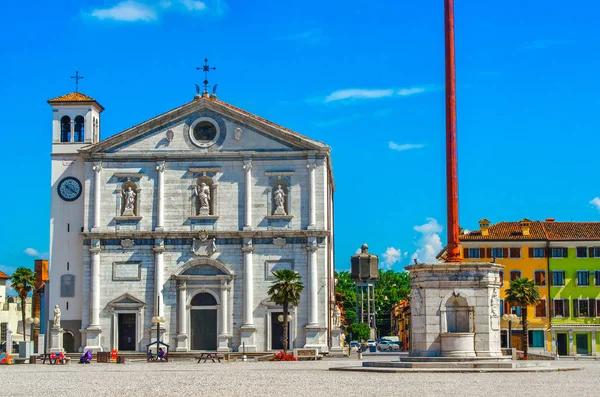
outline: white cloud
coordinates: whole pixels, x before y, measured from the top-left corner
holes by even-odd
[[[155,9],[147,5],[131,0],[127,0],[116,5],[110,8],[100,9],[96,9],[91,12],[91,15],[96,18],[102,20],[108,19],[109,20],[132,22],[135,21],[152,21],[157,19],[157,13]]]
[[[404,151],[414,149],[419,149],[425,147],[425,145],[423,144],[398,144],[392,141],[390,141],[388,145],[390,149],[398,151]]]
[[[181,0],[180,3],[184,5],[189,11],[196,11],[205,10],[206,8],[206,4],[201,1],[193,0]]]
[[[38,251],[33,248],[26,248],[24,251],[25,254],[29,256],[35,257],[39,257],[40,255],[39,251]]]
[[[589,202],[589,203],[596,207],[600,212],[600,197],[596,197]]]
[[[416,259],[420,263],[434,263],[439,261],[436,258],[437,254],[442,250],[442,242],[439,233],[441,233],[443,229],[436,219],[432,218],[427,218],[428,222],[422,225],[418,225],[414,227],[414,230],[422,234],[418,242],[419,248],[412,254],[412,260]]]
[[[324,98],[323,103],[328,103],[338,101],[343,101],[367,99],[375,99],[391,97],[405,97],[435,91],[439,89],[439,87],[432,85],[425,85],[421,86],[402,88],[372,89],[363,89],[357,88],[337,90],[333,92]]]
[[[395,264],[401,261],[402,257],[402,253],[401,250],[394,247],[388,247],[385,252],[382,255],[384,259],[383,265],[388,269],[390,269]]]
[[[329,42],[329,38],[322,33],[322,29],[318,28],[313,28],[297,33],[276,37],[275,40],[282,41],[296,41],[311,44],[323,44]]]

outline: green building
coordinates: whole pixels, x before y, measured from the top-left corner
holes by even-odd
[[[600,222],[543,222],[547,237],[549,260],[548,264],[550,286],[551,342],[552,353],[560,355],[598,355],[600,348]]]

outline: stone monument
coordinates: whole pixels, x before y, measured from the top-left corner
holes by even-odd
[[[195,187],[195,191],[198,198],[199,206],[199,211],[198,215],[209,215],[210,211],[210,199],[211,201],[210,192],[210,187],[205,183],[203,182]]]
[[[336,304],[333,313],[331,335],[331,343],[330,354],[333,355],[339,354],[343,354],[342,340],[341,319],[341,311]]]
[[[411,329],[412,339],[410,345],[411,356],[484,357],[501,357],[500,339],[499,304],[500,272],[504,266],[493,263],[461,263],[458,219],[458,186],[456,132],[456,92],[454,34],[454,0],[445,0],[446,85],[446,148],[448,240],[445,263],[437,264],[414,264],[405,268],[410,274],[411,296]]]
[[[133,191],[131,186],[128,186],[126,191],[122,192],[122,194],[124,201],[124,210],[122,215],[125,216],[135,216],[135,211],[134,213],[135,205],[135,201],[136,193]]]
[[[61,312],[59,306],[55,304],[54,313],[54,318],[53,325],[50,330],[51,337],[50,342],[50,353],[57,353],[64,352],[63,345],[63,330],[60,325]]]

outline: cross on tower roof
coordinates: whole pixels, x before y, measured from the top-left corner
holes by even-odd
[[[201,70],[203,71],[205,76],[205,80],[203,81],[203,85],[204,89],[203,94],[205,93],[208,94],[208,90],[207,90],[209,82],[208,79],[208,73],[212,70],[216,70],[216,67],[210,67],[208,63],[208,59],[205,58],[204,62],[206,63],[201,67],[203,68],[197,67],[196,70]],[[196,85],[198,92],[198,86]]]
[[[75,79],[76,83],[76,92],[78,92],[78,82],[79,80],[84,78],[83,76],[79,76],[78,72],[77,70],[75,76],[71,76],[70,78]]]

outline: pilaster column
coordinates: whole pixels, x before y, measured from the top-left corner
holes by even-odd
[[[243,168],[245,172],[245,217],[244,228],[250,229],[252,226],[252,199],[251,194],[252,186],[251,188],[252,180],[252,175],[251,171],[252,167],[252,159],[244,159]]]
[[[187,344],[187,286],[185,281],[178,281],[177,285],[178,295],[178,327],[177,344],[176,351],[188,351]]]
[[[309,170],[309,223],[308,228],[316,228],[316,178],[315,174],[316,164],[312,162],[307,163],[307,167]]]
[[[73,143],[74,141],[74,132],[75,122],[73,119],[70,123],[70,142]]]
[[[244,245],[242,248],[244,255],[244,270],[243,277],[244,281],[243,310],[243,327],[254,328],[253,317],[254,296],[253,293],[253,253],[254,249],[252,243],[252,239],[244,239]]]
[[[101,177],[102,163],[96,163],[92,168],[94,172],[94,201],[93,205],[94,215],[92,231],[100,229],[100,216],[101,194]]]
[[[165,161],[157,164],[156,168],[157,172],[157,219],[156,226],[155,230],[161,231],[164,227],[164,179]]]
[[[318,275],[317,268],[317,251],[318,249],[315,238],[311,238],[314,240],[306,247],[308,254],[308,272],[309,276],[308,289],[309,302],[308,319],[308,326],[318,326],[318,286],[317,279]]]
[[[155,246],[153,250],[155,254],[155,267],[154,290],[155,292],[154,297],[160,297],[159,303],[156,307],[155,314],[157,316],[163,315],[165,314],[163,309],[164,305],[164,301],[162,292],[164,283],[164,254],[165,248],[163,239],[155,239]]]
[[[597,355],[596,350],[596,330],[592,330],[591,333],[591,354],[592,356],[596,356]]]
[[[227,281],[223,280],[220,287],[220,297],[221,303],[220,307],[221,311],[221,335],[228,335],[228,288]]]
[[[99,240],[95,240],[94,248],[90,248],[91,257],[91,277],[90,290],[91,294],[90,305],[90,323],[88,329],[96,330],[101,328],[100,325],[100,255],[101,249]]]

